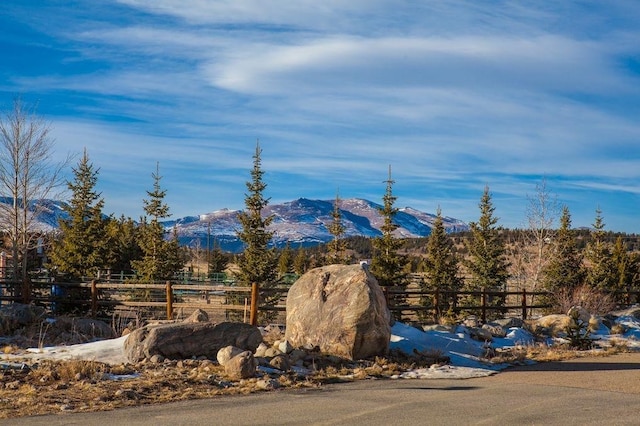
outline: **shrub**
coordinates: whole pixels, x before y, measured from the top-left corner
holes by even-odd
[[[558,313],[566,313],[574,306],[580,306],[593,315],[602,315],[614,310],[616,306],[615,302],[611,296],[603,292],[597,290],[585,284],[584,284],[572,290],[564,289],[559,291],[554,294],[553,301],[554,310]]]

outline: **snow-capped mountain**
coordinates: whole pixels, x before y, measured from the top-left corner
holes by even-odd
[[[334,200],[313,200],[301,198],[287,203],[268,205],[264,212],[264,216],[273,215],[274,219],[269,229],[274,233],[273,244],[278,247],[283,247],[287,242],[293,247],[314,245],[330,241],[333,237],[328,230],[333,220],[331,214],[334,208]],[[191,216],[163,223],[169,229],[175,228],[182,244],[192,246],[213,247],[214,243],[222,249],[228,251],[241,251],[242,245],[235,233],[242,228],[237,218],[239,211],[224,209],[197,217]],[[379,211],[380,205],[363,199],[354,198],[341,200],[339,205],[346,236],[376,237],[382,234],[379,229],[384,220]],[[399,209],[394,222],[399,226],[395,232],[396,236],[407,238],[428,236],[436,216],[407,207]],[[454,218],[444,217],[443,221],[448,232],[466,231],[469,227],[463,222]]]
[[[31,227],[35,230],[43,232],[48,232],[58,229],[59,218],[68,218],[68,214],[64,210],[66,203],[62,201],[43,199],[45,200],[32,201],[29,205],[30,218],[35,217],[31,222]],[[0,224],[3,224],[2,229],[4,225],[10,223],[10,221],[2,218],[6,218],[9,213],[9,209],[0,207]],[[13,198],[9,197],[0,197],[0,204],[6,205],[7,207],[13,205]]]
[[[292,247],[309,246],[327,242],[334,238],[329,231],[329,227],[333,221],[331,214],[334,208],[334,200],[313,200],[301,198],[294,201],[270,205],[264,211],[265,216],[273,215],[274,219],[269,229],[274,233],[273,244],[278,247],[284,247],[288,241]],[[242,245],[237,236],[237,232],[241,227],[238,217],[239,210],[222,209],[214,212],[162,222],[168,231],[176,230],[181,244],[193,247],[198,246],[204,248],[217,246],[226,251],[238,252],[242,251]],[[346,236],[376,237],[382,235],[379,229],[384,220],[379,211],[381,205],[362,199],[353,198],[341,200],[339,205]],[[422,212],[409,207],[399,209],[394,221],[398,226],[395,232],[397,237],[407,238],[429,236],[436,215]],[[38,203],[41,213],[34,228],[47,232],[58,228],[58,219],[69,217],[64,210],[65,202],[50,200],[43,200]],[[443,222],[448,232],[466,231],[469,227],[463,222],[454,218],[444,217]],[[11,204],[11,198],[0,197],[0,203]]]

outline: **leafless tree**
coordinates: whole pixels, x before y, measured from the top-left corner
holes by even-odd
[[[549,259],[551,243],[555,233],[555,224],[561,212],[561,208],[556,197],[547,186],[546,178],[543,178],[540,183],[536,184],[536,191],[533,196],[527,195],[528,204],[526,212],[526,225],[520,233],[520,237],[511,242],[513,261],[511,266],[515,269],[512,274],[520,287],[532,290],[538,290],[543,271]]]
[[[0,116],[0,196],[6,197],[3,203],[0,203],[0,228],[8,236],[11,247],[13,277],[26,284],[29,250],[34,248],[37,236],[36,221],[47,206],[42,201],[53,196],[53,191],[64,183],[62,173],[63,168],[69,163],[70,157],[58,163],[53,160],[53,140],[50,135],[50,125],[34,113],[36,108],[30,108],[23,103],[19,97],[13,101],[13,108]]]

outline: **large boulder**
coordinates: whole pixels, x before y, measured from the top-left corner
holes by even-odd
[[[381,288],[374,277],[362,265],[329,265],[308,271],[293,284],[288,293],[286,305],[286,325],[285,338],[294,348],[318,348],[323,353],[354,360],[380,355],[384,355],[388,352],[391,332],[390,323],[390,314]]]
[[[138,362],[146,358],[149,359],[155,355],[159,355],[169,359],[186,359],[196,357],[205,357],[209,359],[215,359],[219,350],[227,346],[234,346],[245,350],[254,351],[262,341],[262,335],[257,327],[242,323],[223,322],[218,324],[212,323],[176,323],[145,326],[130,333],[125,341],[124,348],[127,359],[131,362]]]

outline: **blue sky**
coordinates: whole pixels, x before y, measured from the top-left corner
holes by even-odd
[[[359,197],[381,202],[388,165],[392,167],[397,207],[409,206],[434,213],[439,205],[444,215],[468,221],[478,220],[478,203],[485,185],[489,185],[500,226],[525,227],[527,206],[544,176],[548,189],[571,211],[574,227],[592,225],[598,206],[610,231],[640,232],[640,11],[639,1],[523,1],[281,0],[182,0],[52,1],[3,0],[0,15],[0,106],[7,111],[16,95],[38,106],[38,112],[51,122],[57,157],[86,150],[95,166],[100,168],[98,187],[106,201],[105,212],[137,218],[142,214],[142,200],[152,185],[151,175],[158,161],[173,218],[226,208],[242,209],[256,141],[260,140],[268,196],[273,204],[302,197],[324,199]]]

